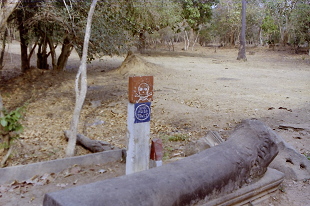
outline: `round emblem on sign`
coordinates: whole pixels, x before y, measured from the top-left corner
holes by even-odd
[[[146,104],[142,104],[138,106],[137,107],[135,111],[135,116],[137,120],[142,121],[147,120],[150,116],[151,111],[150,107]]]

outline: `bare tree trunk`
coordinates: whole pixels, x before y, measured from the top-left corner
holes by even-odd
[[[3,168],[5,163],[9,157],[12,151],[13,147],[12,144],[9,148],[8,152],[7,153],[1,162],[0,168]]]
[[[194,42],[192,46],[192,52],[193,50],[195,45],[199,37],[200,31],[202,27],[203,26],[199,26],[199,31],[198,29],[197,35]]]
[[[187,41],[186,40],[186,35],[184,35],[184,50],[186,50]]]
[[[260,26],[259,31],[257,38],[258,44],[262,45],[261,31],[261,27]]]
[[[57,64],[57,70],[64,70],[65,66],[66,68],[67,61],[70,55],[73,48],[73,47],[70,42],[69,38],[66,37],[64,40],[62,47],[61,53],[58,59]]]
[[[74,110],[70,127],[68,145],[66,151],[66,157],[70,157],[74,156],[77,135],[77,131],[79,120],[80,114],[85,98],[87,90],[87,78],[86,65],[87,57],[88,45],[90,37],[91,31],[91,23],[97,0],[93,0],[88,15],[86,28],[84,41],[83,52],[82,58],[78,73],[76,77],[76,84],[75,88],[76,96],[76,102]],[[79,91],[79,81],[80,80],[81,88]]]
[[[1,117],[5,116],[3,114],[3,103],[2,98],[0,93],[0,117]]]
[[[3,61],[4,57],[6,44],[6,40],[8,33],[8,29],[6,28],[4,33],[2,45],[2,48],[0,56],[0,79],[2,75],[3,64]]]
[[[28,32],[28,29],[24,27],[24,22],[23,15],[22,11],[18,11],[17,14],[17,20],[19,25],[18,29],[19,29],[20,38],[21,56],[21,71],[24,72],[30,68],[30,58],[28,62],[28,44],[26,39],[25,36]]]
[[[142,54],[146,53],[145,52],[146,46],[145,39],[146,41],[145,31],[140,31],[139,36],[139,40],[138,51]]]
[[[48,57],[49,55],[47,53],[47,46],[48,42],[47,41],[45,33],[44,36],[40,37],[42,38],[42,40],[39,44],[39,46],[37,54],[37,68],[41,69],[45,69],[48,70]]]
[[[56,53],[55,48],[56,50],[57,44],[54,48],[54,44],[53,41],[49,35],[47,35],[47,39],[50,49],[52,61],[52,69],[55,70],[57,69],[57,65],[56,61],[57,57],[56,59]]]
[[[1,1],[0,16],[0,32],[4,27],[8,18],[15,8],[19,2],[19,0],[8,0],[4,1]]]
[[[237,60],[245,60],[245,61],[247,60],[246,56],[245,45],[246,41],[245,40],[245,35],[246,19],[246,0],[242,0],[242,24],[240,38],[240,42],[239,51],[238,55]]]
[[[82,146],[86,149],[94,153],[99,152],[108,151],[106,150],[111,150],[115,147],[112,146],[107,142],[95,140],[90,139],[87,137],[81,134],[77,134],[77,144],[81,145]],[[67,129],[66,131],[64,131],[65,136],[68,140],[70,132]]]
[[[184,30],[185,34],[184,41],[185,39],[185,46],[184,50],[188,50],[189,44],[189,40],[190,42],[188,34],[186,30]]]
[[[32,48],[31,47],[30,54],[28,56],[28,62],[30,62],[30,60],[34,52],[37,45],[37,42],[35,42],[35,43]]]
[[[14,9],[17,5],[19,1],[20,0],[9,0],[5,1],[2,1],[0,7],[0,32],[5,27],[7,20],[7,19],[13,11]],[[2,113],[3,107],[3,103],[2,98],[0,93],[0,117],[3,117],[3,111]]]

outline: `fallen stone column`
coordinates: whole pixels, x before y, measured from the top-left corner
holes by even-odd
[[[264,175],[270,162],[274,159],[278,152],[278,148],[271,136],[267,127],[261,122],[257,120],[246,120],[236,127],[229,139],[225,142],[219,145],[203,151],[197,154],[169,164],[149,170],[115,178],[93,183],[51,193],[45,194],[43,206],[80,206],[85,205],[92,206],[99,205],[112,206],[119,205],[117,206],[160,205],[164,206],[177,205],[186,205],[204,198],[210,200],[230,193],[246,184],[254,183]]]

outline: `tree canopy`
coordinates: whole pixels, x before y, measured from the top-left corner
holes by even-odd
[[[218,2],[218,0],[181,0],[182,8],[183,8],[182,13],[182,17],[186,20],[190,27],[194,29],[194,30],[198,30],[199,29],[199,25],[206,23],[211,19],[212,15],[212,6],[216,5]]]
[[[241,21],[241,1],[233,0],[156,0],[152,1],[138,0],[100,0],[95,11],[88,53],[88,62],[106,55],[122,54],[130,49],[132,45],[136,45],[139,50],[144,50],[146,46],[146,34],[160,33],[161,38],[170,38],[169,42],[173,42],[171,38],[178,39],[175,35],[182,36],[182,40],[189,44],[191,34],[196,35],[195,40],[201,43],[216,42],[226,45],[236,45],[240,43]],[[86,24],[87,12],[90,7],[91,1],[69,0],[21,0],[15,10],[18,1],[14,0],[2,1],[2,12],[4,16],[0,23],[6,19],[18,29],[21,46],[22,71],[26,71],[30,66],[30,59],[37,48],[37,67],[43,69],[53,68],[55,70],[63,70],[72,50],[75,49],[81,57],[83,46],[84,29]],[[284,47],[287,43],[302,44],[309,41],[309,9],[310,5],[309,0],[296,0],[292,1],[284,0],[247,0],[246,25],[246,42],[255,44],[270,43],[281,43]],[[56,54],[55,48],[60,45],[62,49],[60,54]],[[4,11],[10,10],[15,11],[9,16]],[[52,65],[48,66],[48,58],[52,58]],[[13,7],[4,6],[11,2]],[[31,46],[32,50],[26,50]]]

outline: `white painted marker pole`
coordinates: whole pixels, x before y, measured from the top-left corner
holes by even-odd
[[[127,146],[126,169],[126,175],[145,170],[149,169],[150,147],[149,149],[150,133],[150,123],[151,107],[151,103],[153,92],[153,76],[135,77],[129,77],[129,101],[128,106],[127,129],[127,134],[128,142]]]
[[[128,145],[126,163],[126,174],[129,174],[149,169],[149,156],[150,152],[149,148],[150,130],[150,122],[135,123],[135,104],[128,103],[128,115],[127,122],[128,132],[127,130]]]

